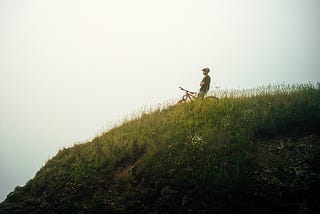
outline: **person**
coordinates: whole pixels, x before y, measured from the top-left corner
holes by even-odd
[[[204,97],[208,91],[210,87],[211,78],[210,77],[208,74],[210,71],[210,69],[208,68],[204,68],[202,69],[204,77],[200,83],[200,90],[198,96],[198,97],[203,99]]]

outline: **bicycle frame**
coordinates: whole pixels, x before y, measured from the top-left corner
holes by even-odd
[[[179,87],[181,90],[185,92],[185,93],[182,98],[178,103],[185,102],[189,100],[197,99],[196,98],[196,94],[197,94],[196,92],[192,92],[185,89],[181,87]]]

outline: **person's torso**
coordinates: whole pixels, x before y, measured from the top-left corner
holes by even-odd
[[[208,92],[207,91],[209,90],[211,79],[209,75],[208,75],[204,77],[202,81],[202,82],[206,83],[205,84],[201,86],[200,91]]]

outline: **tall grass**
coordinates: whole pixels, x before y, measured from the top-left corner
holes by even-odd
[[[131,194],[149,195],[138,188],[140,183],[156,189],[155,185],[161,185],[161,179],[165,178],[178,187],[193,185],[205,185],[208,189],[226,185],[236,185],[243,180],[247,166],[251,164],[251,156],[254,149],[254,138],[258,135],[272,135],[289,129],[292,124],[301,123],[309,124],[320,123],[320,85],[305,84],[303,85],[271,85],[250,90],[232,90],[224,91],[218,90],[211,92],[219,100],[209,99],[197,100],[175,105],[171,104],[165,107],[160,107],[152,111],[145,111],[131,119],[97,137],[90,142],[62,150],[39,171],[34,179],[29,182],[26,188],[36,195],[41,194],[44,190],[48,193],[47,197],[53,199],[62,192],[69,195],[61,195],[61,201],[55,202],[61,206],[61,202],[66,205],[81,194],[89,195],[81,204],[71,205],[87,207],[107,201],[117,204],[129,197],[135,197]]]

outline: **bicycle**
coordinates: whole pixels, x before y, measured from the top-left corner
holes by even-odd
[[[192,92],[185,89],[181,87],[179,87],[180,90],[185,91],[185,93],[182,98],[182,99],[177,102],[180,103],[185,102],[189,100],[193,100],[196,99],[197,95],[196,97],[197,93],[196,92]]]
[[[193,92],[185,89],[181,87],[179,87],[179,89],[185,92],[185,93],[182,98],[182,99],[178,101],[178,103],[187,102],[189,99],[189,101],[194,100],[198,98],[198,94],[197,92]],[[213,96],[207,96],[204,98],[208,99],[207,98],[219,99],[217,97]]]

